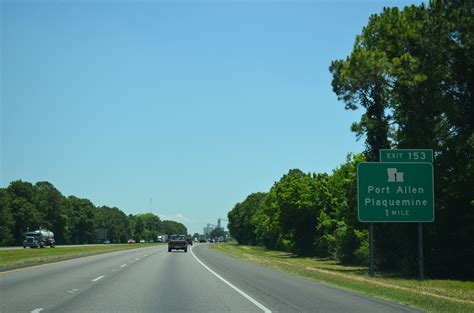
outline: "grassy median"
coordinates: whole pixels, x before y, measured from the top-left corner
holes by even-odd
[[[52,248],[42,248],[31,249],[31,248],[15,250],[0,250],[0,271],[40,264],[75,258],[123,250],[153,246],[158,244],[112,244],[114,245],[83,246]]]
[[[367,275],[368,267],[356,266],[343,266],[332,260],[313,258],[296,257],[291,254],[278,251],[268,250],[261,247],[241,246],[233,243],[211,245],[212,249],[222,252],[230,256],[250,262],[255,263],[332,285],[356,291],[382,299],[406,305],[430,312],[474,312],[474,281],[442,280],[427,279],[421,282],[415,279],[402,278],[393,273],[376,273],[376,277],[372,278]]]

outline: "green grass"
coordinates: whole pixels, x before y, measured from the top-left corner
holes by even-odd
[[[0,270],[4,270],[21,267],[63,260],[110,252],[151,246],[154,244],[115,244],[113,245],[85,246],[76,247],[45,248],[10,250],[0,250]]]
[[[261,247],[245,246],[240,246],[234,243],[211,245],[212,249],[236,258],[270,267],[282,271],[301,276],[335,286],[352,290],[386,300],[413,307],[430,312],[474,312],[474,281],[445,280],[427,279],[421,282],[415,279],[402,278],[393,273],[376,273],[376,277],[372,278],[367,275],[368,268],[361,266],[348,266],[342,265],[332,260],[313,258],[297,257],[291,254],[278,251],[268,250]]]

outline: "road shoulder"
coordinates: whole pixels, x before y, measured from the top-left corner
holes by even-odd
[[[313,280],[280,271],[258,264],[243,261],[229,256],[209,248],[207,244],[197,247],[194,251],[199,258],[210,268],[272,310],[276,312],[314,312],[316,307],[320,312],[366,312],[370,311],[385,312],[417,312],[417,310],[398,304],[374,298],[360,293],[322,284]]]

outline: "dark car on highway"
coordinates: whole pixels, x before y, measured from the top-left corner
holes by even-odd
[[[187,246],[188,244],[185,235],[171,235],[170,239],[168,243],[168,252],[170,252],[174,249],[175,250],[184,250],[184,252],[187,252]]]

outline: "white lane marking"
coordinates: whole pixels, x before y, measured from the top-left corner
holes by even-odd
[[[79,289],[73,289],[66,291],[69,293],[73,293],[77,291]]]
[[[147,257],[149,255],[146,254],[143,256]]]
[[[32,309],[31,313],[38,313],[42,311],[44,309],[42,308],[37,308],[33,310]]]
[[[122,264],[120,267],[122,268],[128,265],[126,264]]]
[[[139,258],[134,259],[137,261],[141,259]]]
[[[103,278],[105,276],[103,275],[100,276],[92,280],[94,282],[95,282]]]
[[[194,258],[205,268],[214,275],[221,280],[240,294],[245,298],[262,310],[263,312],[267,313],[271,313],[272,311],[241,290],[229,282],[211,269],[207,266],[201,261],[199,260],[193,252],[193,247],[191,247],[190,251]]]

